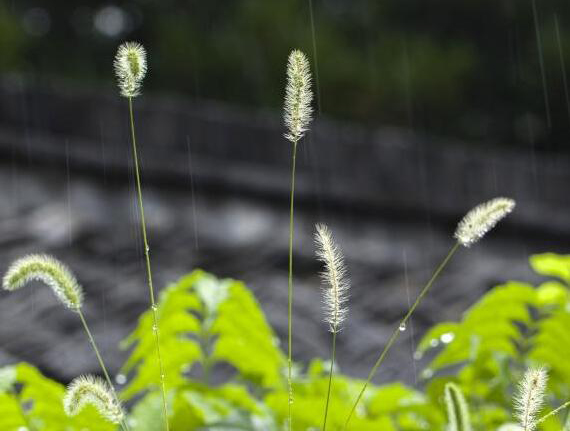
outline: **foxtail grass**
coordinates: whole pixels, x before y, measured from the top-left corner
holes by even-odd
[[[349,413],[345,423],[345,431],[348,427],[351,419],[368,386],[385,359],[388,353],[402,331],[406,329],[407,324],[412,315],[441,273],[458,250],[460,246],[469,247],[478,241],[495,226],[498,222],[509,214],[515,208],[515,201],[507,198],[495,198],[485,203],[478,205],[467,213],[459,223],[454,234],[456,241],[443,260],[436,269],[404,317],[400,320],[399,324],[393,331],[388,341],[371,370]]]
[[[32,254],[19,259],[13,262],[3,278],[3,288],[8,291],[14,291],[33,281],[40,281],[49,286],[57,298],[65,307],[78,314],[89,341],[94,351],[108,386],[108,390],[114,399],[114,403],[121,405],[100,352],[82,311],[83,299],[83,289],[70,269],[58,260],[48,255]],[[128,431],[128,426],[123,416],[119,422],[123,430]]]
[[[318,258],[324,265],[324,269],[321,274],[323,285],[323,303],[325,311],[324,316],[325,322],[329,325],[329,329],[332,334],[332,340],[331,361],[327,394],[323,423],[323,431],[326,430],[336,353],[336,338],[339,331],[348,311],[346,305],[348,298],[348,292],[350,283],[346,275],[346,268],[343,255],[336,243],[330,230],[323,223],[316,225],[315,241],[317,248],[316,254]]]
[[[570,401],[566,402],[555,409],[539,418],[538,416],[544,404],[548,377],[547,371],[541,367],[527,369],[522,380],[519,385],[514,401],[515,415],[523,431],[535,431],[539,424],[556,415],[570,406]],[[570,420],[569,418],[564,426],[564,431],[570,427]]]
[[[293,50],[289,56],[287,67],[287,81],[284,106],[284,121],[287,131],[284,136],[292,145],[291,183],[290,191],[288,274],[288,373],[287,377],[288,391],[288,429],[292,430],[292,407],[293,399],[292,376],[292,316],[293,294],[293,252],[294,230],[294,203],[297,145],[304,136],[312,119],[312,109],[311,104],[313,97],[311,86],[311,78],[309,62],[305,54],[298,50]]]
[[[126,42],[119,47],[114,62],[114,67],[121,95],[128,99],[131,138],[137,196],[145,259],[146,271],[153,321],[153,329],[159,373],[159,378],[162,397],[162,406],[165,430],[169,430],[164,368],[161,355],[157,309],[154,292],[150,255],[141,185],[141,178],[137,148],[133,107],[133,98],[140,95],[143,80],[147,71],[146,51],[142,45],[134,42]]]
[[[538,414],[543,406],[546,387],[548,377],[545,368],[529,368],[526,372],[519,386],[514,405],[517,419],[524,431],[534,431],[538,423]]]
[[[80,413],[86,405],[93,405],[101,415],[107,420],[115,424],[119,424],[123,422],[125,417],[122,407],[117,401],[113,394],[113,389],[104,381],[98,378],[89,376],[81,376],[74,379],[67,388],[63,401],[64,411],[69,416],[74,416]]]

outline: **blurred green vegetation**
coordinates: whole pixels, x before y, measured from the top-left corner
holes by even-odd
[[[494,287],[466,312],[460,322],[444,322],[433,327],[421,340],[414,357],[430,356],[417,389],[395,382],[380,386],[370,385],[350,425],[350,430],[416,431],[449,429],[443,392],[450,382],[465,395],[474,431],[498,430],[501,425],[513,422],[513,399],[523,375],[529,366],[543,365],[550,375],[541,416],[570,399],[570,346],[567,328],[570,324],[570,255],[544,254],[531,256],[530,263],[536,273],[546,278],[538,287],[515,281]],[[243,283],[233,280],[222,280],[202,271],[193,271],[161,292],[158,313],[169,403],[169,422],[172,430],[240,429],[254,431],[276,431],[285,429],[288,406],[286,357],[255,298]],[[62,408],[63,386],[44,377],[27,363],[0,368],[0,424],[4,430],[27,426],[36,431],[59,431],[64,423],[67,430],[113,429],[90,408],[75,418],[66,418]],[[147,311],[140,317],[137,327],[123,344],[131,353],[121,372],[127,374],[129,382],[120,395],[130,406],[130,426],[133,431],[156,431],[162,429],[160,383],[154,348],[151,312]],[[306,365],[295,364],[294,383],[293,430],[315,430],[321,427],[328,385],[328,364],[318,357]],[[336,372],[333,381],[328,429],[341,430],[363,382]],[[568,416],[567,409],[541,423],[537,431],[560,431]]]
[[[145,90],[202,98],[211,98],[246,105],[280,109],[284,83],[284,66],[289,49],[299,47],[317,60],[320,109],[328,116],[359,121],[370,125],[393,124],[425,132],[493,143],[527,145],[535,148],[565,150],[570,128],[570,110],[567,98],[565,70],[570,64],[570,3],[560,0],[444,0],[436,2],[391,0],[382,2],[375,0],[229,0],[219,1],[143,0],[112,3],[97,0],[49,2],[26,0],[6,0],[0,7],[0,73],[20,72],[35,76],[65,77],[89,84],[113,85],[111,62],[118,43],[126,39],[136,39],[144,43],[150,53],[150,74]],[[311,10],[314,18],[315,40],[312,36]],[[544,61],[544,87],[540,58]],[[532,4],[536,9],[537,32]]]

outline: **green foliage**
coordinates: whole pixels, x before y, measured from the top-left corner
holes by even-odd
[[[270,431],[279,429],[287,417],[288,395],[285,382],[285,359],[275,336],[253,296],[242,283],[231,280],[221,280],[201,271],[195,271],[163,291],[157,309],[169,396],[171,430],[226,428]],[[443,412],[421,393],[398,383],[381,388],[371,387],[362,409],[350,427],[355,430],[383,429],[390,430],[440,429],[446,421]],[[133,408],[131,420],[136,430],[160,430],[160,398],[158,390],[158,371],[155,360],[152,333],[152,317],[148,311],[140,317],[139,324],[122,346],[134,348],[122,371],[135,374],[122,395],[125,400],[146,392],[141,401]],[[293,411],[296,429],[308,429],[321,427],[328,382],[328,368],[321,360],[315,360],[310,365],[307,373],[297,373],[294,382],[294,397]],[[330,429],[341,429],[362,382],[339,375],[335,379],[331,396]],[[209,376],[211,369],[222,364],[229,365],[234,372],[226,381],[218,385],[212,385]]]
[[[163,290],[158,305],[158,324],[167,386],[174,389],[184,386],[188,372],[194,367],[200,366],[202,370],[202,380],[208,382],[210,369],[222,361],[234,367],[240,378],[265,388],[281,385],[281,373],[286,361],[278,346],[278,341],[253,296],[242,283],[232,280],[220,280],[201,271],[196,271]],[[152,331],[152,316],[150,311],[143,314],[136,329],[123,344],[125,348],[137,343],[121,372],[127,373],[136,370],[136,375],[123,393],[126,400],[143,391],[159,385],[159,374],[154,355],[154,337]]]
[[[454,379],[466,396],[473,412],[474,428],[483,430],[495,428],[511,419],[512,395],[527,366],[537,364],[546,366],[549,372],[548,404],[554,407],[570,399],[570,336],[567,331],[570,326],[570,304],[569,295],[570,269],[570,257],[547,253],[530,257],[531,266],[538,274],[556,279],[546,281],[536,287],[524,283],[512,281],[492,289],[477,303],[465,312],[461,322],[444,322],[433,327],[423,338],[418,346],[417,355],[433,355],[423,377],[429,378],[437,373],[439,377],[431,378],[426,391],[434,397],[441,393],[443,384],[452,379],[443,376],[453,370],[458,370],[457,375]],[[563,414],[561,418],[550,418],[541,425],[541,430],[561,430]]]
[[[220,280],[202,271],[196,271],[168,287],[161,293],[157,311],[162,355],[167,387],[170,391],[173,429],[185,429],[183,424],[192,424],[196,428],[214,423],[222,425],[227,421],[249,427],[260,424],[257,429],[262,429],[273,421],[267,409],[249,393],[249,387],[259,394],[283,387],[284,356],[279,348],[278,341],[251,292],[242,283],[232,280]],[[126,348],[135,345],[133,350],[122,371],[126,373],[135,372],[134,377],[121,395],[128,400],[144,391],[150,391],[140,403],[146,407],[136,406],[133,415],[140,430],[161,428],[159,424],[152,428],[146,428],[151,421],[146,419],[150,412],[160,408],[159,399],[154,392],[159,386],[159,373],[154,352],[155,346],[152,331],[152,315],[148,311],[141,316],[138,326],[122,345]],[[209,385],[211,370],[223,364],[231,366],[234,371],[228,383],[220,386]]]
[[[64,386],[45,377],[34,367],[25,363],[21,363],[15,366],[5,367],[0,370],[0,430],[12,430],[27,429],[31,431],[90,431],[97,431],[116,430],[115,426],[101,418],[95,409],[91,406],[87,407],[77,416],[69,417],[64,413],[62,401],[65,390]]]
[[[440,429],[445,421],[441,412],[422,394],[399,383],[396,383],[379,388],[371,387],[357,415],[351,422],[350,430],[368,430],[372,429],[393,430]],[[310,365],[307,374],[298,378],[294,384],[294,396],[293,413],[295,429],[303,430],[310,429],[319,429],[322,425],[328,385],[328,366],[320,360],[314,360]],[[355,398],[362,386],[363,381],[351,379],[340,374],[335,374],[335,381],[332,389],[327,428],[333,430],[342,429]],[[268,406],[275,411],[280,422],[283,422],[287,414],[287,393],[283,391],[270,394],[266,399]]]
[[[570,399],[570,345],[569,256],[545,254],[531,257],[531,265],[539,275],[555,278],[546,280],[537,287],[514,281],[495,287],[467,311],[459,322],[442,322],[427,332],[418,346],[416,355],[429,357],[429,364],[423,373],[425,388],[423,392],[398,383],[369,387],[351,423],[350,430],[416,431],[473,430],[519,430],[512,416],[512,395],[528,365],[546,365],[550,376],[545,413]],[[172,431],[203,430],[239,430],[278,431],[283,429],[288,411],[285,357],[273,332],[254,297],[242,283],[232,280],[220,280],[202,271],[195,271],[163,290],[157,305],[168,392],[169,421]],[[0,368],[0,429],[13,430],[25,427],[32,431],[117,430],[90,406],[73,419],[65,416],[62,404],[63,386],[47,378],[27,363]],[[147,312],[140,317],[138,325],[122,346],[132,350],[122,370],[132,378],[121,395],[130,407],[128,422],[133,431],[163,431],[158,369],[155,356],[151,314]],[[321,429],[328,384],[328,363],[315,358],[304,372],[300,365],[295,366],[293,416],[295,430]],[[341,430],[363,381],[346,377],[337,369],[332,389],[327,430]],[[568,429],[567,411],[540,424],[540,431]]]

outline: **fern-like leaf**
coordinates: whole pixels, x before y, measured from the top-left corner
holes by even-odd
[[[220,280],[209,274],[198,270],[182,278],[178,283],[171,285],[162,292],[157,309],[164,368],[169,389],[180,387],[187,382],[187,372],[194,366],[200,364],[204,370],[220,362],[228,363],[236,369],[240,376],[263,387],[274,387],[281,384],[281,371],[284,364],[284,357],[278,346],[277,339],[254,297],[242,283],[231,280]],[[154,340],[152,332],[152,316],[147,312],[140,317],[138,326],[122,345],[126,348],[135,346],[122,370],[123,374],[136,371],[136,375],[123,393],[123,397],[128,399],[145,390],[156,388],[158,372],[154,352]]]

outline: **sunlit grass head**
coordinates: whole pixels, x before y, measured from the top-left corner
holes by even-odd
[[[113,423],[118,424],[123,420],[124,414],[121,407],[116,401],[112,389],[101,379],[88,375],[75,378],[68,387],[64,397],[63,404],[65,413],[69,416],[74,416],[80,413],[83,408],[89,404],[93,405],[103,417]]]
[[[146,50],[142,45],[136,42],[126,42],[119,46],[114,62],[114,68],[121,94],[125,97],[131,98],[140,95],[143,80],[147,72]]]
[[[329,324],[331,332],[335,332],[339,330],[347,314],[347,310],[346,303],[348,299],[349,282],[346,273],[346,268],[343,255],[336,243],[331,232],[325,224],[316,224],[315,242],[317,247],[316,252],[318,258],[324,265],[324,269],[321,274],[323,285],[323,302],[325,310],[325,321]]]
[[[3,288],[9,291],[13,291],[18,289],[30,282],[36,280],[43,282],[51,288],[59,300],[68,308],[74,311],[79,311],[82,305],[83,297],[83,292],[81,287],[72,273],[65,265],[53,257],[46,255],[33,254],[19,259],[13,262],[3,278]]]
[[[286,138],[293,143],[297,143],[305,134],[312,119],[312,109],[311,104],[313,97],[311,86],[312,81],[309,62],[305,54],[298,50],[293,50],[289,56],[287,67],[287,81],[284,110],[284,121],[287,128]]]
[[[477,206],[468,212],[458,225],[454,235],[458,242],[464,246],[468,247],[477,242],[501,220],[509,214],[514,209],[516,204],[513,199],[500,197],[481,204]]]
[[[517,419],[524,431],[535,431],[537,424],[538,415],[544,403],[545,391],[548,378],[547,372],[543,367],[537,368],[529,368],[526,372],[522,380],[519,384],[518,391],[516,395],[514,405]]]

